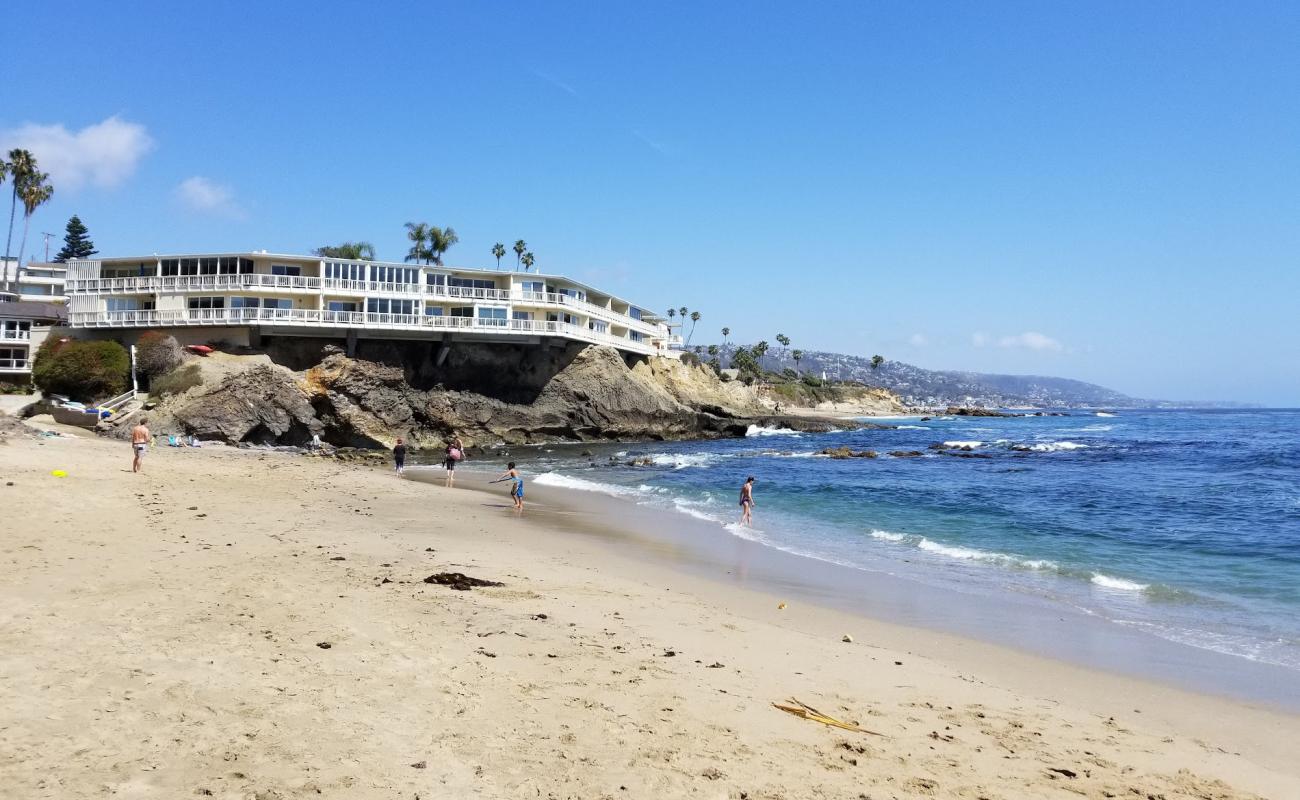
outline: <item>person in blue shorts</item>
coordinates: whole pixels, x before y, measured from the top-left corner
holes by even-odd
[[[510,495],[513,501],[516,512],[522,512],[524,505],[524,481],[520,476],[516,466],[515,462],[509,462],[507,471],[498,479],[499,481],[510,480],[511,484]]]

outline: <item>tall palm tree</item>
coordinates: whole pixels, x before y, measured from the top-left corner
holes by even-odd
[[[21,266],[31,217],[37,208],[51,198],[54,190],[47,182],[49,177],[47,173],[36,172],[28,177],[21,193],[21,197],[24,207],[24,226],[17,263]]]
[[[4,262],[0,262],[0,290],[8,290],[7,269],[7,260]],[[9,174],[10,164],[0,157],[0,186]]]
[[[526,273],[535,263],[535,258],[532,252],[528,251],[521,256],[521,263]]]
[[[507,251],[503,244],[498,242],[499,243],[494,244],[491,251],[497,262],[497,269],[500,270],[500,261]]]
[[[791,340],[783,334],[777,333],[776,338],[777,342],[782,346],[780,360],[784,360],[786,349],[789,345]]]
[[[721,332],[724,338],[724,347],[728,346],[727,345],[727,338],[731,332],[729,327],[722,327]]]
[[[700,312],[696,311],[690,313],[690,318],[692,322],[692,327],[687,339],[688,345],[693,335],[696,325],[701,318]]]
[[[431,263],[441,266],[443,265],[442,256],[450,247],[458,243],[459,239],[453,228],[449,226],[444,229],[432,225],[429,229],[429,241],[428,256]]]
[[[768,341],[762,340],[757,344],[753,346],[752,351],[759,365],[761,366],[763,358],[769,348]]]
[[[515,242],[512,248],[517,258],[517,271],[522,262],[522,255],[527,251],[527,246],[524,240],[520,239]]]
[[[799,364],[803,356],[803,350],[796,349],[791,354],[796,366],[796,374],[799,370]]]
[[[428,257],[426,245],[429,240],[430,229],[427,223],[406,222],[405,226],[407,233],[407,237],[413,244],[405,259],[406,262],[420,263]]]
[[[677,313],[675,309],[670,308],[667,312],[667,315],[670,321],[669,326],[671,327],[672,323],[671,320],[675,317]]]
[[[684,322],[688,315],[688,308],[684,306],[678,309],[679,314],[682,318]]]
[[[8,169],[11,175],[12,190],[11,195],[11,211],[5,251],[5,258],[6,264],[11,254],[11,244],[16,208],[25,181],[36,171],[37,167],[36,159],[30,151],[16,148],[10,151],[8,155],[9,160]]]

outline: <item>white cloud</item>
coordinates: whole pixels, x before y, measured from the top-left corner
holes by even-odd
[[[0,131],[0,150],[6,152],[13,148],[29,149],[36,158],[39,168],[51,175],[50,183],[60,190],[76,190],[87,184],[109,189],[120,184],[133,174],[143,156],[153,148],[154,143],[143,125],[124,121],[115,115],[103,121],[72,132],[62,124],[44,125],[28,123],[11,130]]]
[[[908,340],[908,344],[916,348],[926,347],[929,343],[928,339],[923,333],[913,333]]]
[[[193,176],[181,182],[174,192],[182,204],[190,209],[198,212],[241,219],[244,215],[243,209],[235,200],[233,191],[228,187],[214,182],[202,176]]]
[[[1040,351],[1060,351],[1064,349],[1059,341],[1040,333],[1029,331],[1024,333],[1012,336],[1004,336],[998,340],[998,346],[1005,348],[1023,348]]]
[[[971,338],[973,347],[981,348],[987,346],[990,340],[988,335],[982,332],[975,332]]]

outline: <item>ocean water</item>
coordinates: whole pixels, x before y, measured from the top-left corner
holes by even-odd
[[[1198,648],[1300,671],[1300,410],[1080,412],[1058,417],[887,419],[896,429],[808,434],[755,427],[745,439],[681,443],[551,446],[510,452],[533,483],[608,494],[714,523],[721,535],[738,536],[797,555],[861,570],[866,581],[874,571],[967,593],[1016,596],[1073,609],[1109,623]],[[738,526],[738,490],[747,475],[756,476],[754,527]],[[842,446],[881,453],[876,459],[830,459],[818,451]],[[920,449],[924,456],[905,458],[885,454]],[[960,457],[929,449],[944,444]]]

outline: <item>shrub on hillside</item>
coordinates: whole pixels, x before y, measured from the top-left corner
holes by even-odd
[[[196,363],[192,363],[152,379],[150,386],[152,394],[159,397],[180,394],[195,386],[202,384],[202,377],[199,365]]]
[[[701,360],[698,354],[690,352],[683,352],[680,360],[684,364],[695,367],[700,366]]]
[[[120,344],[112,341],[81,341],[50,338],[39,349],[33,367],[33,381],[43,392],[65,395],[84,402],[90,402],[115,396],[127,390],[130,364],[128,351]]]
[[[170,372],[180,365],[183,359],[183,351],[175,337],[155,331],[146,331],[139,339],[136,345],[136,366],[140,373],[151,378],[163,375]]]

